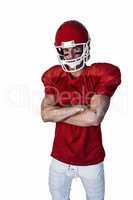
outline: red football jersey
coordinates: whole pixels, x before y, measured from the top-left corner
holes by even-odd
[[[121,75],[120,71],[118,67],[108,63],[95,63],[89,66],[86,66],[80,76],[76,77],[77,78],[73,77],[71,73],[68,73],[62,70],[62,67],[59,65],[54,66],[47,70],[42,76],[42,81],[45,87],[45,94],[51,94],[55,95],[56,105],[63,106],[80,104],[85,105],[89,105],[91,97],[95,94],[99,94],[104,95],[111,97],[114,93],[117,87],[121,82]],[[72,125],[62,122],[57,122],[56,125],[55,134],[51,156],[59,160],[68,164],[77,165],[89,165],[96,164],[104,160],[105,152],[102,143],[102,138],[101,129],[100,125],[97,126],[83,127]]]

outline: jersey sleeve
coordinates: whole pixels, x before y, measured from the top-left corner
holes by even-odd
[[[96,87],[96,93],[99,94],[111,97],[114,93],[118,86],[121,82],[121,73],[119,68],[118,67],[111,64],[105,63],[104,63],[99,66],[98,67],[98,72],[99,80]]]
[[[53,75],[52,70],[46,70],[48,71],[44,72],[41,78],[42,81],[44,86],[44,91],[46,95],[50,95],[51,94],[55,95],[56,94],[56,90],[55,83]]]

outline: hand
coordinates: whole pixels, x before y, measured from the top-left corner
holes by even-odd
[[[88,107],[84,105],[74,105],[73,107],[77,108],[79,112],[81,112],[85,111]]]

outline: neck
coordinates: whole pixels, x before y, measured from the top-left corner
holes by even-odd
[[[72,76],[76,77],[80,76],[84,69],[84,68],[76,72],[71,72]]]

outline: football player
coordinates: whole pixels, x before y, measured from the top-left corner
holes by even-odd
[[[70,20],[63,23],[57,30],[55,38],[55,46],[57,53],[59,64],[53,66],[43,73],[42,77],[42,81],[45,87],[45,95],[42,101],[41,108],[41,115],[44,122],[51,122],[56,123],[55,134],[51,155],[52,157],[49,170],[49,186],[52,197],[53,200],[70,200],[70,194],[71,184],[74,177],[80,177],[86,193],[86,200],[104,200],[105,185],[104,174],[104,163],[105,153],[102,142],[101,123],[110,105],[110,100],[116,89],[121,82],[121,76],[120,69],[115,65],[108,63],[95,63],[88,65],[87,62],[90,58],[90,44],[91,38],[85,26],[79,22],[74,20]]]

